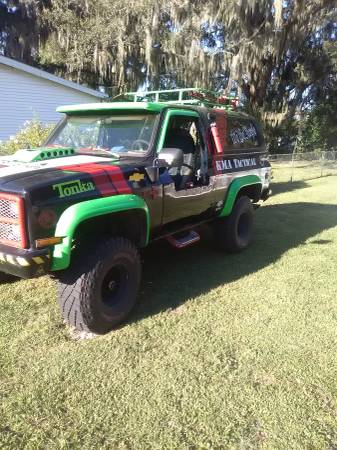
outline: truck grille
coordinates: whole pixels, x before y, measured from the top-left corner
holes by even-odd
[[[24,207],[22,198],[12,195],[0,193],[0,243],[3,244],[21,248],[26,248],[26,239],[24,223]]]

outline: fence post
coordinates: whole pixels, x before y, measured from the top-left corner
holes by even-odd
[[[293,182],[294,168],[294,161],[295,151],[295,147],[292,153],[292,158],[291,173],[290,182]]]

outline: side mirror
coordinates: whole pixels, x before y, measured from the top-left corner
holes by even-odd
[[[184,155],[182,150],[178,148],[163,148],[158,155],[159,160],[163,160],[171,167],[180,167],[183,165],[184,161]]]

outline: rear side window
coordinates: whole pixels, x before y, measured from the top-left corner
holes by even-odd
[[[248,149],[257,147],[261,145],[261,140],[259,132],[254,122],[248,119],[236,118],[228,118],[228,147],[235,149]]]

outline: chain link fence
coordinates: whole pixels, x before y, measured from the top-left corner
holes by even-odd
[[[337,149],[332,149],[329,151],[311,152],[305,153],[279,154],[270,154],[269,158],[273,172],[273,182],[282,182],[303,181],[322,177],[326,176],[337,175]]]

